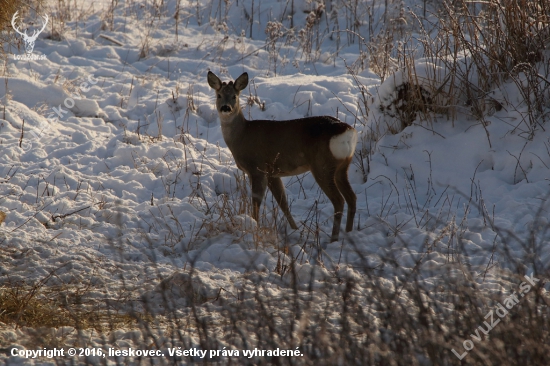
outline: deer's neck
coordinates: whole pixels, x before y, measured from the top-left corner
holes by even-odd
[[[241,136],[245,126],[246,120],[243,113],[240,107],[236,112],[230,116],[219,114],[221,126],[223,137],[228,147],[232,150],[232,146],[234,146],[239,136]]]

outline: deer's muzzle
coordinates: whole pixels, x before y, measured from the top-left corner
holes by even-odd
[[[231,108],[229,105],[223,105],[222,107],[221,105],[220,111],[223,112],[231,112],[232,109]]]

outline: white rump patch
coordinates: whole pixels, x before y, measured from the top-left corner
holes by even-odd
[[[340,159],[344,159],[353,156],[355,149],[357,141],[357,133],[354,129],[350,129],[339,135],[332,137],[329,143],[330,150],[335,158]]]

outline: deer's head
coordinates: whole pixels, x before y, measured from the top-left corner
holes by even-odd
[[[35,42],[38,36],[45,28],[49,19],[47,15],[42,16],[44,19],[42,28],[39,30],[34,30],[32,36],[27,35],[26,30],[22,32],[16,27],[15,22],[18,16],[18,11],[13,15],[11,23],[13,28],[16,32],[22,36],[25,43],[25,49],[27,54],[32,54],[35,44]]]
[[[207,79],[209,84],[216,92],[216,107],[220,116],[226,116],[228,117],[236,113],[240,110],[239,99],[240,92],[248,85],[248,74],[245,72],[234,81],[236,82],[231,81],[227,83],[222,81],[213,73],[209,71]]]

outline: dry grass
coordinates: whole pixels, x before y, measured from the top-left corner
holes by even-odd
[[[446,81],[439,80],[434,71],[433,84],[437,87],[442,84],[438,97],[441,107],[454,106],[449,108],[449,114],[454,117],[459,112],[466,112],[482,122],[486,116],[496,109],[501,109],[503,103],[509,108],[516,108],[516,103],[510,100],[495,100],[490,97],[495,90],[504,90],[509,83],[517,84],[524,102],[528,104],[526,133],[531,139],[540,122],[545,120],[544,110],[550,93],[547,81],[550,74],[548,66],[550,55],[547,50],[550,43],[550,3],[545,0],[534,1],[492,0],[475,5],[467,1],[457,1],[450,5],[445,6],[439,20],[437,35],[424,34],[425,56],[446,71]],[[525,80],[521,80],[521,75],[526,75]]]
[[[5,60],[7,55],[5,49],[5,45],[9,43],[10,35],[13,31],[11,25],[11,21],[13,14],[17,11],[20,6],[22,2],[19,0],[0,0],[0,60]]]
[[[147,317],[134,313],[132,315],[110,311],[103,306],[98,307],[88,300],[85,300],[87,293],[82,288],[63,286],[47,286],[42,281],[34,285],[16,284],[7,285],[0,287],[0,322],[16,328],[26,327],[37,328],[56,328],[67,326],[77,329],[94,329],[99,332],[135,325],[137,320],[147,319]]]
[[[103,347],[114,345],[108,335],[121,328],[137,329],[143,336],[142,348],[160,349],[168,344],[186,349],[199,346],[203,349],[300,349],[303,357],[245,358],[206,360],[223,364],[362,365],[545,365],[550,353],[550,297],[543,282],[550,277],[550,266],[539,259],[547,257],[550,227],[546,220],[534,226],[532,234],[522,242],[504,228],[493,227],[498,236],[494,251],[481,253],[488,258],[498,257],[498,266],[481,274],[460,261],[468,255],[467,244],[456,225],[435,219],[433,232],[426,231],[426,245],[413,268],[400,267],[399,251],[381,247],[374,253],[366,253],[364,243],[348,243],[363,260],[350,275],[327,265],[328,276],[304,286],[304,271],[298,256],[294,257],[284,245],[288,239],[278,228],[277,215],[265,212],[261,218],[263,229],[253,226],[243,217],[251,213],[250,196],[243,176],[235,177],[238,187],[229,193],[221,192],[214,204],[209,204],[201,187],[201,171],[197,169],[193,196],[189,199],[207,218],[193,229],[191,237],[183,237],[178,224],[167,240],[176,248],[168,256],[179,256],[177,244],[185,241],[184,250],[200,249],[202,242],[219,235],[234,235],[239,241],[248,240],[258,249],[277,246],[279,257],[290,258],[267,277],[251,267],[234,281],[243,283],[234,294],[222,287],[215,297],[204,297],[188,284],[202,281],[191,262],[182,271],[190,278],[182,287],[193,300],[184,306],[165,295],[162,317],[155,311],[122,311],[141,301],[144,309],[157,305],[128,295],[129,289],[110,289],[110,297],[88,296],[97,289],[83,285],[49,286],[47,278],[37,283],[12,283],[4,277],[0,293],[0,322],[15,328],[56,328],[68,326],[78,329],[92,329],[105,336]],[[371,34],[371,50],[378,52],[369,59],[371,66],[383,80],[396,68],[408,66],[407,83],[397,88],[398,103],[393,110],[402,130],[419,117],[468,102],[471,113],[481,119],[485,113],[483,96],[503,82],[513,80],[520,71],[534,76],[524,90],[533,96],[531,132],[535,134],[548,93],[549,72],[538,79],[534,66],[542,60],[548,64],[548,1],[489,1],[483,13],[471,13],[471,2],[457,1],[442,11],[438,37],[425,38],[425,57],[444,64],[451,72],[447,87],[437,96],[418,86],[410,55],[395,53],[393,59],[387,50],[398,50],[393,43],[402,40],[402,30],[397,28],[380,39]],[[527,267],[541,280],[487,335],[482,333],[473,350],[461,361],[450,350],[463,351],[462,344],[488,320],[485,316],[522,282]],[[316,207],[312,207],[300,238],[307,254],[315,252],[320,227]],[[302,35],[303,49],[314,60],[319,22],[312,16]],[[470,51],[473,66],[481,77],[475,82],[462,72],[457,59],[448,56]],[[0,0],[1,30],[11,30],[10,21],[17,1]],[[448,251],[449,261],[435,269],[429,255],[434,250]],[[485,287],[485,275],[489,273],[496,277],[494,285],[506,289],[506,294],[492,292]],[[194,363],[196,359],[184,357],[179,359],[143,359],[135,362]],[[419,250],[400,240],[398,231],[393,234],[405,250]],[[369,107],[365,101],[363,111],[357,120],[367,120]],[[170,228],[173,218],[158,217]],[[38,340],[27,347],[43,347],[43,340]],[[368,256],[381,258],[374,268]],[[187,171],[188,159],[176,168]],[[59,364],[73,362],[68,358],[54,360]],[[78,341],[88,345],[89,340],[79,335]],[[186,148],[192,147],[191,142],[183,139]],[[271,50],[276,51],[276,33]],[[442,80],[432,80],[435,89]],[[539,213],[548,212],[547,204]],[[146,50],[146,37],[141,50]],[[273,71],[277,58],[273,55]],[[175,191],[167,185],[167,193]],[[195,110],[192,101],[188,109]]]
[[[0,31],[5,31],[11,29],[11,20],[13,15],[18,9],[23,2],[19,0],[0,0]]]

